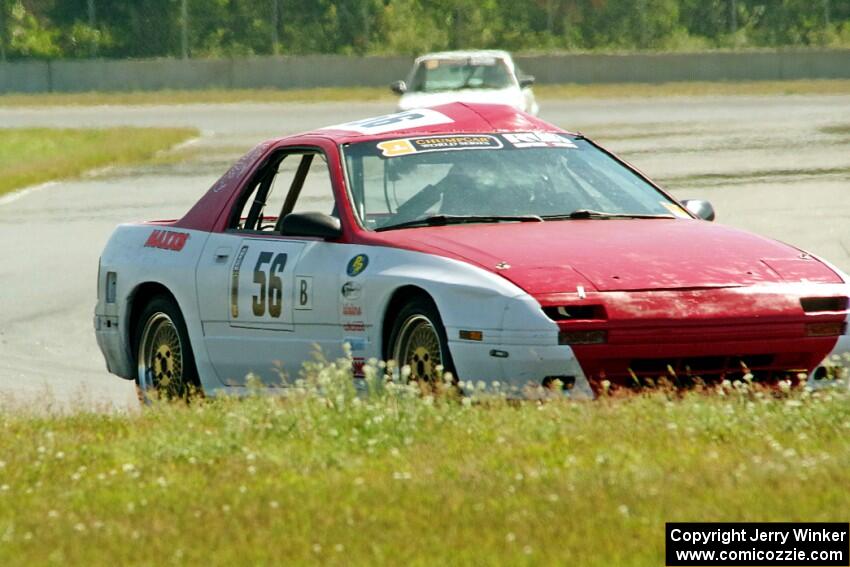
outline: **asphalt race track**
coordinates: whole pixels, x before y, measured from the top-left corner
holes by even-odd
[[[390,103],[335,103],[302,105],[266,104],[175,106],[0,109],[0,127],[194,126],[202,131],[201,138],[176,151],[186,159],[168,164],[100,171],[77,180],[59,182],[0,197],[0,381],[0,403],[65,406],[70,403],[123,408],[137,406],[132,384],[108,374],[94,339],[92,323],[98,255],[116,223],[179,217],[223,173],[230,163],[259,140],[394,110]],[[713,201],[720,222],[744,228],[808,249],[850,272],[850,96],[780,96],[772,97],[703,97],[541,102],[542,117],[572,131],[579,130],[611,148],[649,174],[680,198],[701,197]]]

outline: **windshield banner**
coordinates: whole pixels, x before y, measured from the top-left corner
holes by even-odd
[[[488,135],[439,135],[389,140],[377,143],[377,148],[381,150],[383,156],[392,157],[416,153],[436,151],[471,149],[498,149],[503,147],[502,142],[494,136]]]

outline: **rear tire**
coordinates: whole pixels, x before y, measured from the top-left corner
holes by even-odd
[[[417,297],[406,304],[397,314],[389,339],[387,353],[400,367],[407,365],[411,368],[410,380],[433,385],[442,378],[437,371],[437,366],[443,366],[443,372],[451,372],[455,380],[457,379],[448,346],[447,336],[438,311],[432,301],[423,297]]]
[[[193,396],[201,391],[193,352],[183,316],[174,300],[164,295],[159,295],[152,298],[143,309],[136,323],[134,335],[137,366],[136,384],[140,400],[145,404],[156,398],[189,400]]]

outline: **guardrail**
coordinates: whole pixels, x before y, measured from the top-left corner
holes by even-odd
[[[143,60],[67,60],[0,63],[0,92],[42,93],[47,92],[120,91],[146,91],[166,89],[255,88],[277,88],[286,89],[324,87],[381,86],[406,76],[412,61],[410,57],[356,57],[332,55],[287,56],[210,60],[155,59]],[[765,80],[850,78],[850,50],[790,49],[784,50],[733,52],[605,54],[564,54],[515,57],[525,73],[534,74],[540,84],[637,82],[652,83],[680,81]]]

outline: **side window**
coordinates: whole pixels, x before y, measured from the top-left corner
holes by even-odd
[[[273,156],[252,180],[248,195],[242,200],[239,212],[231,217],[231,229],[243,231],[253,231],[276,232],[280,230],[281,217],[293,212],[318,212],[338,216],[336,209],[327,160],[322,151],[287,151]]]
[[[331,183],[331,178],[326,157],[323,153],[317,153],[310,163],[302,188],[291,212],[321,212],[338,218]]]

